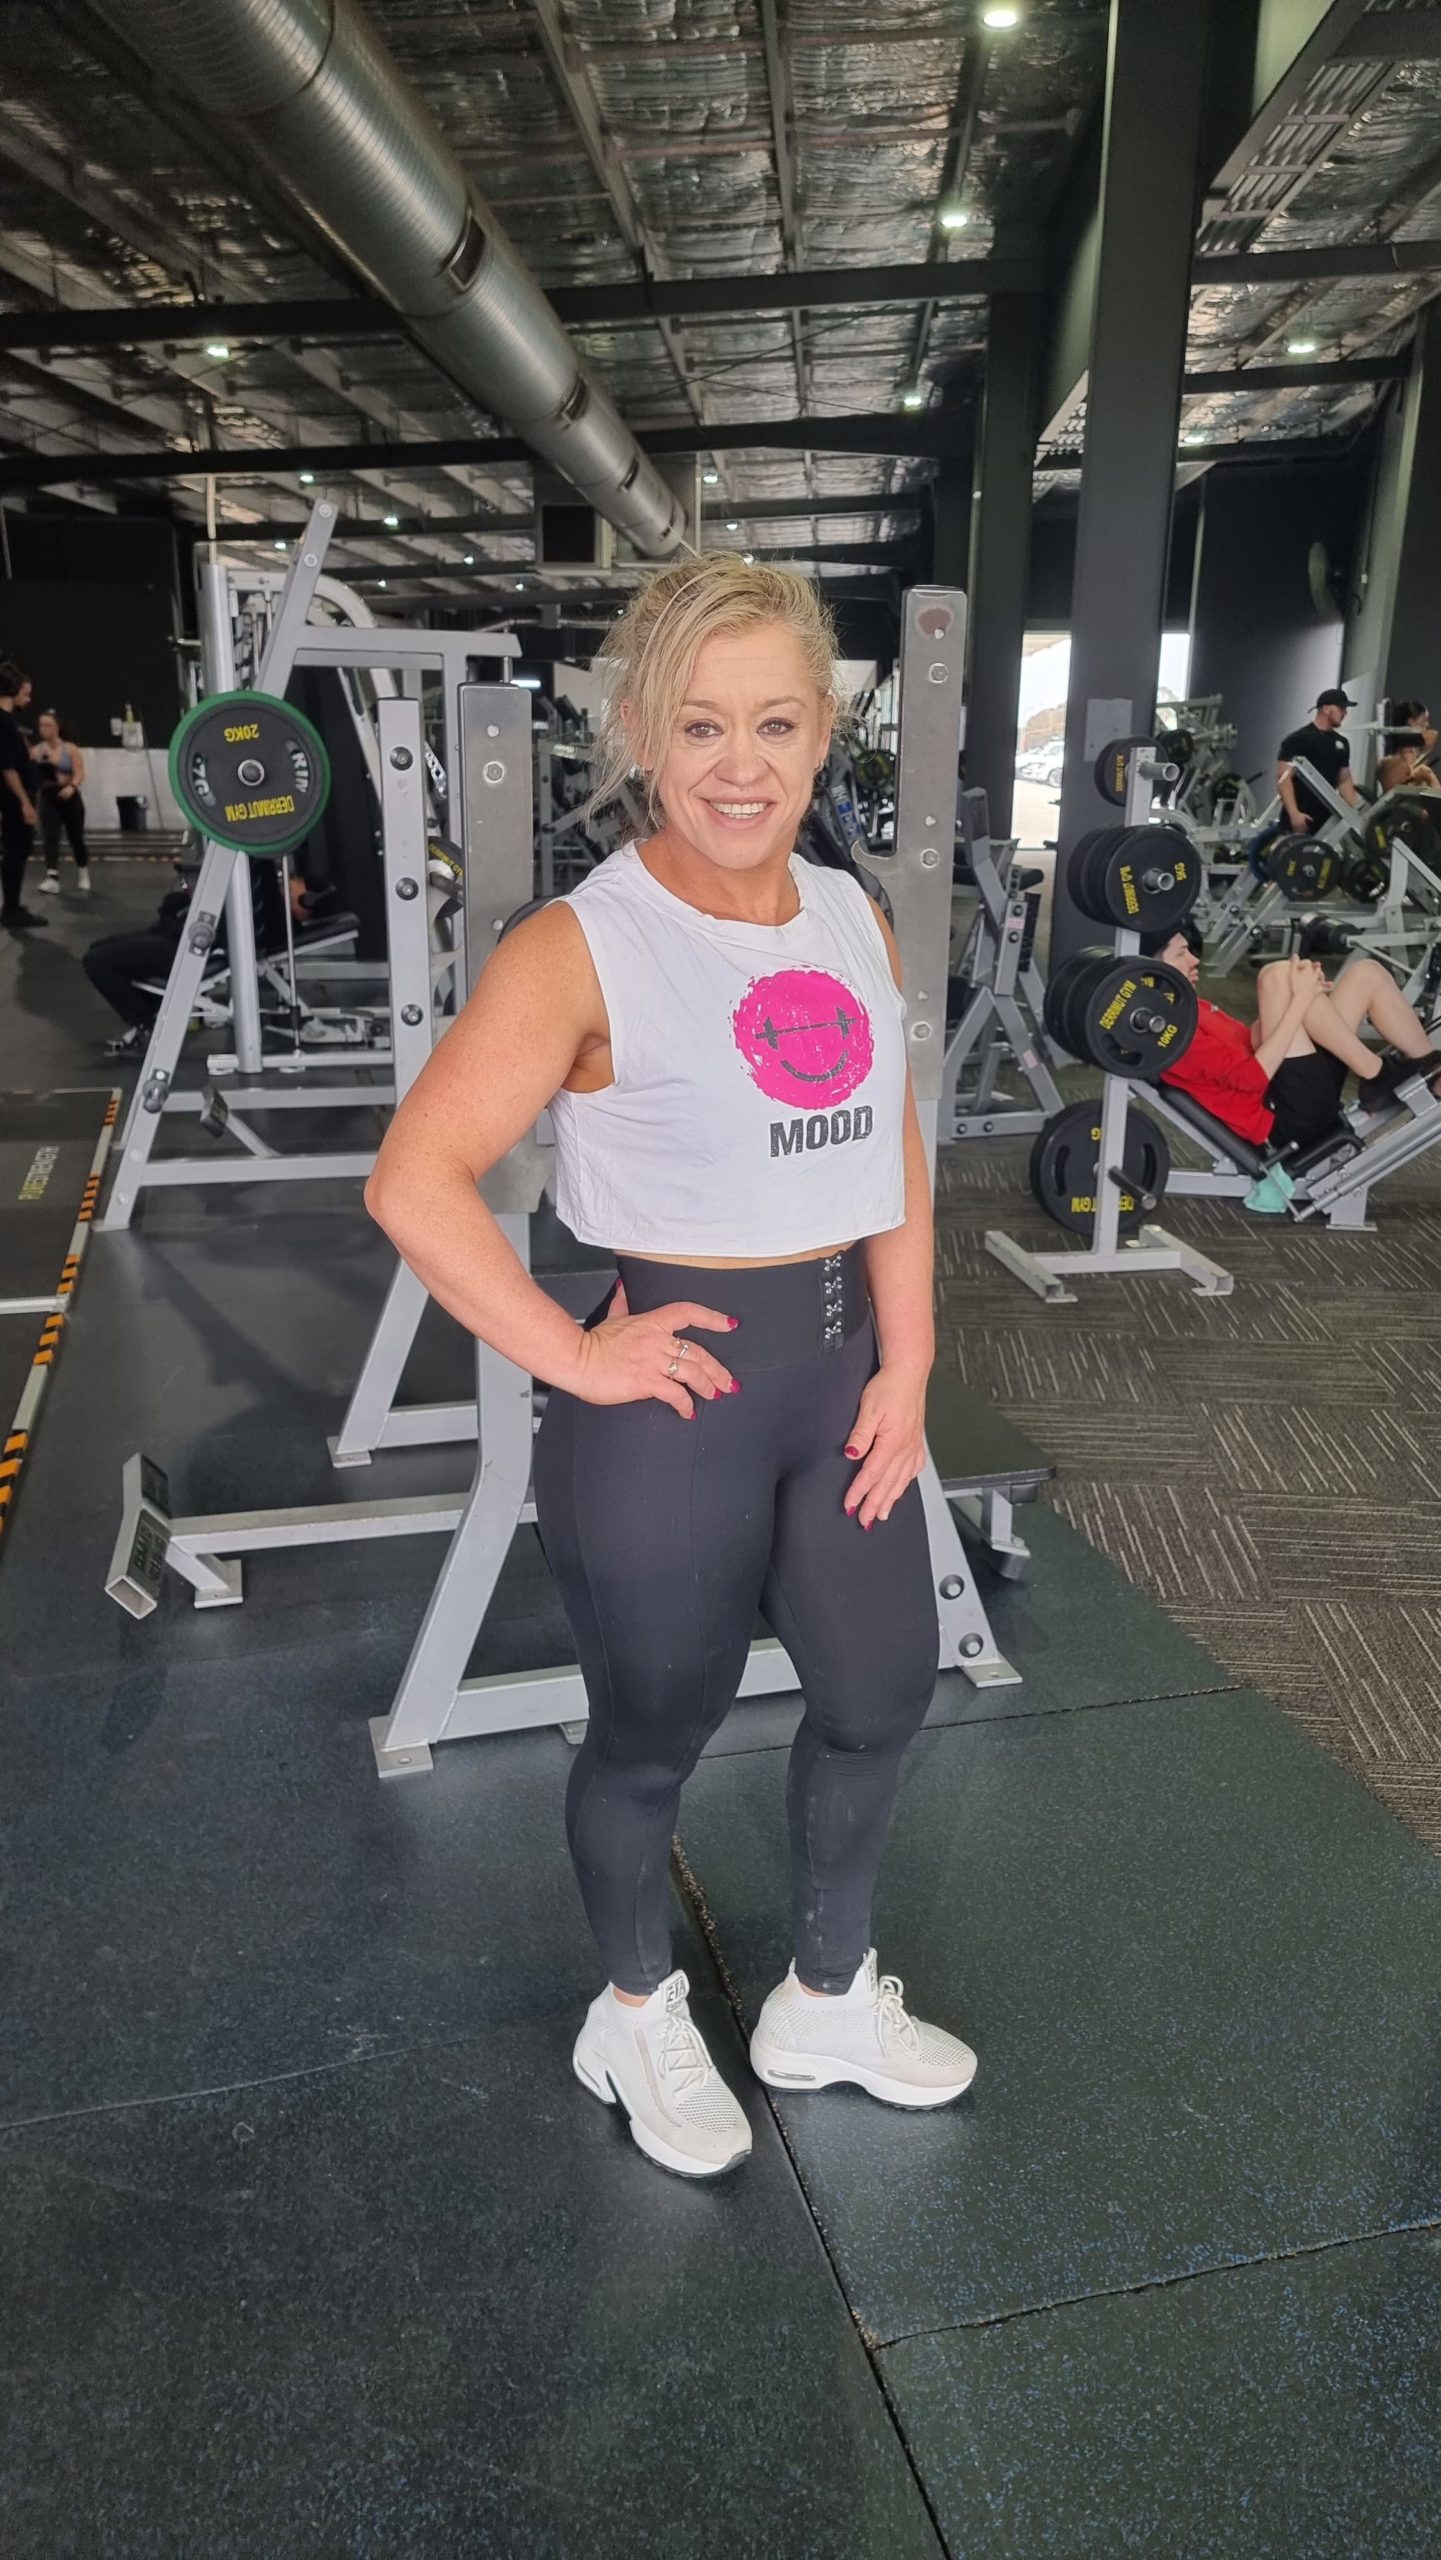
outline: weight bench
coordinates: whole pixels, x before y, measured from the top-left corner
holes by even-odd
[[[980,1535],[999,1573],[1009,1580],[1020,1580],[1030,1552],[1014,1529],[1013,1508],[1033,1501],[1057,1471],[1024,1432],[949,1375],[933,1371],[927,1393],[927,1434],[944,1493],[953,1506]]]

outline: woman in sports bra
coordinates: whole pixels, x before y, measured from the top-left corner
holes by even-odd
[[[638,767],[654,827],[500,942],[464,1012],[398,1109],[367,1189],[367,1205],[428,1289],[463,1325],[551,1388],[533,1462],[538,1522],[569,1618],[591,1712],[567,1791],[569,1848],[608,1982],[582,2024],[573,2067],[597,2098],[622,2104],[641,2150],[681,2174],[717,2175],[750,2151],[749,2124],[693,2024],[669,1939],[669,1861],[681,1787],[736,1698],[759,1605],[796,1666],[805,1706],[789,1761],[793,1964],[763,2005],[749,2053],[761,2079],[794,2090],[851,2082],[898,2106],[937,2106],[969,2086],[976,2059],[960,2040],[912,2018],[871,1947],[871,1899],[903,1753],[927,1713],[940,1646],[919,1476],[933,1341],[931,1184],[906,1070],[897,948],[857,880],[793,855],[834,719],[834,634],[817,591],[798,575],[716,555],[666,568],[640,593],[609,641],[613,710],[600,791]],[[577,1238],[615,1253],[618,1284],[583,1327],[528,1276],[478,1195],[477,1183],[549,1106],[555,1131],[555,1205]]]
[[[86,775],[84,753],[69,740],[55,711],[43,711],[38,717],[36,740],[30,752],[38,785],[39,815],[45,861],[42,889],[51,894],[59,892],[59,850],[62,831],[75,859],[78,889],[87,894],[90,888],[82,790]]]

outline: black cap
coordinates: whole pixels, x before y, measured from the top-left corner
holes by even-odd
[[[1336,706],[1348,709],[1356,707],[1354,700],[1341,688],[1332,688],[1319,693],[1314,707],[1317,709]]]

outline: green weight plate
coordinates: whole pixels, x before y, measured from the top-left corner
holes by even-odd
[[[183,811],[204,836],[258,859],[268,859],[292,850],[312,831],[327,807],[331,772],[323,741],[311,722],[286,702],[251,690],[208,697],[183,719],[171,740],[169,765],[172,790]]]
[[[1101,1133],[1100,1100],[1071,1105],[1048,1120],[1033,1142],[1029,1163],[1030,1188],[1039,1205],[1060,1225],[1090,1241],[1095,1226]],[[1170,1151],[1161,1130],[1142,1113],[1129,1110],[1122,1164],[1128,1182],[1119,1199],[1119,1233],[1133,1235],[1163,1198],[1170,1169]]]

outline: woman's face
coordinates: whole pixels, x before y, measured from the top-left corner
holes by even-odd
[[[38,723],[38,734],[42,743],[54,745],[59,743],[59,734],[58,721],[53,714],[45,713],[40,715]]]
[[[750,871],[791,850],[829,747],[830,721],[810,671],[800,638],[788,625],[778,622],[707,640],[699,651],[654,783],[670,827],[699,852],[729,871]]]

